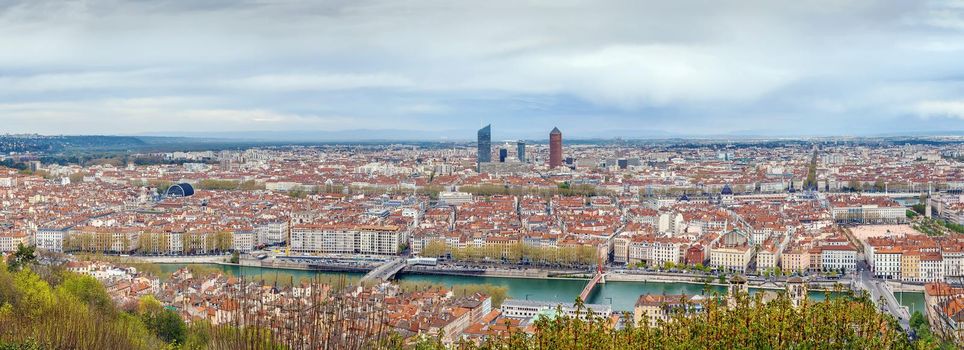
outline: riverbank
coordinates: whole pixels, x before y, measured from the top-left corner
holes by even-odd
[[[472,270],[464,269],[416,268],[410,267],[403,270],[402,274],[416,274],[479,277],[513,278],[524,279],[560,279],[588,281],[593,276],[580,271],[555,271],[536,269],[511,270],[507,269],[480,269]],[[720,283],[717,276],[672,274],[664,273],[636,273],[632,274],[609,272],[605,274],[605,282],[676,283],[683,283],[702,286],[707,285],[722,287],[726,287],[728,283]],[[834,291],[837,284],[846,285],[850,282],[843,279],[843,281],[809,281],[809,289],[815,291]],[[747,284],[752,289],[775,290],[784,290],[785,286],[783,281],[770,281],[762,282],[751,280]],[[901,291],[896,287],[894,291]]]
[[[553,271],[537,269],[516,270],[494,269],[447,269],[416,267],[407,267],[400,272],[400,275],[413,274],[448,276],[475,277],[509,278],[527,280],[571,280],[586,281],[590,279],[590,276],[583,276],[569,272],[562,273],[557,271]]]
[[[211,255],[189,256],[143,256],[132,255],[128,256],[116,256],[128,259],[135,260],[143,262],[163,264],[194,264],[217,263],[225,263],[232,257],[229,255]]]
[[[476,278],[503,278],[527,280],[563,280],[586,281],[593,276],[582,270],[552,270],[535,268],[517,269],[494,268],[476,269],[442,265],[434,267],[418,266],[408,266],[398,276],[416,275],[454,276]],[[330,265],[322,265],[306,266],[295,264],[262,263],[258,265],[252,264],[234,264],[223,261],[224,256],[196,256],[194,257],[136,257],[147,262],[162,264],[215,264],[223,266],[285,271],[289,270],[310,273],[342,273],[363,274],[369,272],[373,267]],[[719,283],[716,276],[672,274],[664,273],[622,273],[608,272],[605,277],[607,282],[668,283],[683,283],[696,286],[726,287],[728,283]],[[754,289],[769,290],[785,290],[783,283],[770,281],[762,283],[750,279],[749,287]],[[815,291],[834,291],[834,282],[811,282],[809,289]],[[906,292],[921,292],[922,286],[892,284],[892,290]]]
[[[512,275],[502,277],[491,275],[473,275],[454,273],[424,273],[409,271],[397,275],[397,282],[415,282],[436,284],[454,288],[461,285],[486,284],[505,287],[508,291],[507,297],[513,299],[568,303],[572,303],[587,283],[586,278],[565,277],[529,278]],[[588,303],[612,305],[616,311],[632,311],[640,295],[649,294],[687,294],[691,295],[726,292],[726,286],[720,284],[688,283],[663,279],[656,281],[652,279],[622,281],[617,277],[597,286],[586,301]],[[323,271],[243,266],[221,263],[203,264],[218,269],[234,276],[242,276],[254,279],[263,278],[281,282],[296,281],[321,277],[326,278],[346,277],[350,278],[360,278],[365,273],[355,272],[327,272]],[[923,293],[903,293],[897,292],[898,299],[912,310],[923,310]],[[189,265],[183,264],[157,264],[165,274]],[[812,300],[823,300],[828,293],[811,288],[809,295]],[[751,291],[759,291],[769,289],[777,290],[781,288],[759,288],[751,285]]]
[[[925,292],[924,291],[924,284],[917,285],[919,284],[910,284],[899,282],[888,281],[884,283],[888,284],[888,288],[895,292],[921,293]]]
[[[398,275],[426,275],[472,277],[477,278],[503,278],[527,280],[566,280],[585,281],[592,278],[592,274],[582,270],[559,270],[536,268],[500,268],[496,267],[480,268],[472,268],[449,265],[437,266],[408,266]],[[315,265],[307,266],[299,264],[273,262],[267,263],[259,260],[245,259],[239,264],[228,263],[229,256],[221,255],[213,256],[131,256],[127,258],[144,262],[160,264],[214,264],[222,266],[285,271],[283,270],[301,271],[307,273],[337,273],[364,274],[371,270],[374,266]],[[725,287],[728,283],[719,283],[717,276],[673,274],[662,272],[638,273],[625,273],[607,272],[606,277],[607,282],[666,283],[682,283],[697,286]],[[776,281],[758,282],[750,279],[749,287],[754,289],[769,290],[785,290],[784,282]],[[826,281],[809,282],[809,289],[815,291],[834,291],[835,283]],[[893,283],[889,286],[896,292],[922,292],[923,286]],[[848,281],[840,281],[842,285]]]

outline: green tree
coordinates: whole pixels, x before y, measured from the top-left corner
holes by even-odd
[[[187,336],[187,328],[183,320],[174,312],[163,307],[159,301],[152,296],[141,297],[138,307],[138,315],[144,323],[149,331],[165,342],[177,344],[184,344]]]
[[[886,190],[886,185],[881,178],[874,181],[873,187],[874,191],[878,192],[882,192]]]
[[[292,186],[287,193],[290,197],[297,198],[303,198],[307,197],[308,193],[308,192],[304,187],[299,185],[300,186]]]
[[[420,255],[427,257],[439,257],[445,255],[446,250],[446,246],[443,240],[431,240],[426,244],[422,250]]]
[[[48,310],[53,305],[55,300],[48,283],[40,278],[37,274],[33,273],[28,267],[17,272],[14,276],[14,285],[19,295],[15,304],[16,308],[20,313],[29,318],[38,317]]]
[[[862,189],[861,182],[855,179],[853,179],[848,182],[847,188],[849,191],[856,192],[860,192]]]
[[[26,246],[21,243],[19,243],[17,249],[10,260],[8,268],[11,271],[17,271],[21,269],[34,263],[36,259],[35,248],[32,246]]]
[[[75,274],[67,274],[62,282],[57,288],[58,292],[63,292],[78,298],[81,301],[98,311],[105,314],[110,314],[114,312],[114,305],[104,286],[91,276]]]

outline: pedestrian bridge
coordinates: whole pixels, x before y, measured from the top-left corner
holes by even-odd
[[[594,276],[587,284],[584,288],[579,297],[584,303],[590,295],[593,290],[597,285],[601,283],[605,283],[604,275],[603,272],[599,271]]]

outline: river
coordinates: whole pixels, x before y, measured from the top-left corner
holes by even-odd
[[[403,273],[398,276],[398,281],[427,282],[449,286],[472,284],[489,284],[507,287],[508,298],[560,302],[573,302],[575,298],[583,289],[587,281],[583,279],[535,279],[492,277],[409,274]],[[638,282],[609,282],[598,286],[589,297],[588,303],[612,305],[613,309],[619,311],[631,311],[638,297],[643,294],[704,294],[704,285],[684,283]],[[213,264],[196,264],[218,269],[235,276],[243,276],[249,278],[261,276],[282,281],[309,279],[315,277],[335,277],[342,276],[359,278],[364,275],[360,273],[342,273],[283,269],[272,269],[256,267],[244,267]],[[906,292],[894,295],[912,312],[923,311],[923,293]],[[165,275],[187,265],[183,264],[157,264]],[[826,292],[812,291],[808,294],[812,300],[823,300],[826,296]],[[709,286],[708,292],[724,292],[726,288],[717,286]]]

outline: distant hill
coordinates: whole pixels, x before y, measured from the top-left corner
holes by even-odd
[[[154,132],[141,135],[151,136],[201,138],[228,140],[266,141],[275,142],[352,142],[397,141],[455,142],[476,140],[476,129],[426,130],[379,129],[353,129],[336,131],[314,130],[252,131],[218,132]],[[630,129],[616,130],[578,131],[563,129],[564,138],[585,140],[625,138],[640,139],[671,138],[681,136],[676,134],[657,130],[636,130]],[[504,140],[548,140],[549,129],[520,131],[501,129],[493,125],[493,142]]]
[[[126,136],[82,135],[56,135],[52,136],[36,135],[0,135],[0,153],[22,152],[34,152],[51,153],[74,149],[95,150],[107,150],[145,147],[146,143],[142,138]]]

